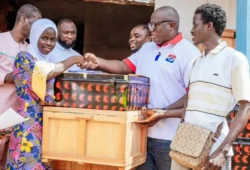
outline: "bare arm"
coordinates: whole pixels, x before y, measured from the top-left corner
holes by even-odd
[[[161,116],[162,119],[167,118],[178,118],[182,117],[183,111],[184,113],[184,108],[177,108],[179,109],[166,110]]]
[[[165,108],[166,110],[170,110],[182,108],[184,107],[184,103],[186,102],[187,94],[186,94],[174,103],[170,105]]]
[[[13,72],[5,73],[7,72],[1,71],[0,74],[0,86],[6,84],[6,83],[10,83],[13,84],[14,82],[14,76]],[[5,54],[1,53],[3,54],[0,54],[0,70],[9,70],[9,64],[5,64],[9,62],[5,62],[8,61],[9,56]]]
[[[84,60],[83,56],[74,56],[72,57],[71,57],[59,63],[55,64],[55,66],[54,70],[53,70],[48,74],[47,78],[48,80],[53,78],[59,75],[69,68],[70,67],[75,64],[79,63],[83,64]]]
[[[174,103],[165,108],[166,110],[160,113],[159,114],[157,110],[155,113],[154,109],[147,109],[144,114],[146,114],[147,119],[139,122],[137,122],[143,125],[146,125],[151,127],[155,125],[156,123],[162,119],[171,118],[180,118],[184,116],[185,108],[187,107],[184,107],[187,96],[188,95],[184,95],[184,96]]]
[[[13,84],[14,82],[14,76],[13,72],[9,72],[11,73],[7,73],[4,78],[4,83],[9,83]]]
[[[142,114],[146,115],[147,118],[145,120],[139,121],[137,122],[140,123],[142,125],[146,125],[150,127],[154,126],[159,120],[167,118],[176,118],[181,117],[182,113],[184,112],[184,108],[179,108],[181,109],[167,110],[163,112],[161,111],[156,111],[153,109],[148,109],[145,111],[143,112],[142,110]]]
[[[162,119],[165,118],[178,118],[183,117],[183,115],[185,111],[184,106],[186,102],[187,98],[187,94],[186,94],[174,103],[165,108],[166,110],[166,112],[162,115]]]
[[[89,68],[96,68],[92,65],[98,65],[97,69],[98,68],[105,71],[109,73],[120,74],[126,74],[133,73],[133,72],[125,63],[125,62],[117,60],[108,60],[97,57],[94,54],[90,53],[86,53],[84,56],[85,59],[89,61],[85,63],[84,67],[88,69]]]
[[[232,127],[228,134],[224,140],[218,148],[213,152],[205,166],[202,170],[206,170],[209,166],[212,169],[222,169],[222,168],[224,165],[226,160],[226,156],[229,150],[233,143],[241,132],[242,132],[246,125],[250,114],[250,103],[246,101],[240,101],[239,104],[239,110],[234,120],[233,119]]]
[[[236,115],[235,119],[233,120],[232,127],[229,133],[225,139],[219,147],[218,149],[220,149],[224,152],[227,153],[229,149],[238,136],[244,129],[247,123],[248,119],[250,115],[250,103],[246,101],[240,101],[239,104],[239,110],[237,114]]]

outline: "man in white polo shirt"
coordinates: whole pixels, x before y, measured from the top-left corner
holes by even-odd
[[[174,8],[167,6],[158,9],[152,14],[150,23],[148,24],[151,32],[153,42],[145,43],[140,50],[124,60],[125,61],[109,60],[105,60],[97,57],[89,53],[85,54],[85,59],[90,61],[84,66],[93,68],[96,64],[101,69],[111,73],[117,73],[124,74],[135,73],[149,77],[151,83],[148,108],[165,108],[167,109],[182,108],[184,101],[182,98],[186,93],[187,82],[184,78],[192,60],[201,55],[198,49],[191,43],[183,38],[182,34],[178,32],[179,26],[179,16],[177,12]],[[170,170],[171,164],[171,159],[169,155],[170,148],[170,144],[180,122],[181,111],[173,112],[167,110],[164,115],[146,123],[153,126],[149,128],[148,137],[147,162],[136,169],[147,170]]]
[[[222,170],[220,169],[231,170],[231,165],[226,163],[226,157],[232,155],[231,146],[245,126],[249,117],[250,99],[249,64],[245,56],[241,53],[228,46],[226,42],[221,42],[221,36],[226,26],[226,13],[221,7],[213,4],[204,4],[196,9],[193,19],[193,28],[191,32],[193,36],[193,40],[196,45],[203,43],[205,47],[205,50],[202,56],[195,61],[190,76],[190,81],[187,106],[185,116],[185,122],[202,126],[214,132],[216,132],[218,126],[223,122],[223,125],[220,137],[215,142],[211,151],[209,160],[203,170]],[[232,110],[237,102],[239,105],[239,110],[234,120],[230,132],[225,119],[226,115]],[[171,170],[188,170],[190,169],[180,165],[173,161]]]
[[[73,56],[78,56],[82,55],[80,54],[73,49],[74,46],[76,41],[77,34],[77,30],[76,26],[72,20],[68,19],[61,19],[58,23],[57,27],[58,29],[58,39],[55,47],[51,53],[49,55],[49,61],[53,63],[58,63],[67,59]],[[78,66],[74,65],[67,70],[71,71],[75,71],[80,69]]]

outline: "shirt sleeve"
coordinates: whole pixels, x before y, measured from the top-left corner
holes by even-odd
[[[186,88],[188,89],[189,82],[190,78],[191,72],[196,61],[198,57],[202,56],[201,55],[200,51],[194,46],[190,48],[188,49],[190,50],[186,50],[183,54],[182,59],[180,62],[180,71]]]
[[[133,62],[130,57],[127,58],[122,61],[134,72],[132,73],[136,73],[136,66]]]
[[[76,51],[72,49],[73,53],[73,55],[77,55],[82,56],[82,54],[81,54]]]
[[[5,62],[4,59],[5,61],[5,56],[2,54],[0,54],[0,64],[1,62],[0,67],[0,86],[4,84],[5,77],[7,74],[8,73],[3,71],[6,70],[4,63]]]
[[[49,92],[51,89],[50,87],[48,90],[47,78],[48,74],[55,68],[55,64],[44,62],[46,61],[36,61],[34,67],[33,72],[31,77],[32,79],[32,91],[36,93],[39,98],[43,101],[44,101],[47,94],[52,94]]]
[[[238,103],[240,100],[245,100],[250,102],[250,88],[249,69],[249,63],[247,59],[242,53],[238,52],[236,52],[233,60],[232,73],[232,87],[233,95]]]
[[[50,72],[55,68],[55,64],[44,62],[46,61],[37,60],[30,55],[30,54],[26,52],[22,52],[17,55],[15,61],[13,69],[14,68],[15,83],[17,87],[17,93],[19,94],[23,94],[23,89],[20,85],[24,84],[28,86],[42,101],[45,101],[47,95],[51,95],[50,91],[51,89],[46,85],[48,84],[47,77]]]
[[[13,57],[10,56],[4,53],[0,52],[0,86],[4,84],[4,81],[7,74],[12,72],[13,71],[12,68],[14,62]]]
[[[142,57],[143,49],[142,47],[140,50],[133,54],[129,57],[123,60],[128,67],[135,73],[136,73],[136,68],[138,64],[139,58],[141,55]]]
[[[0,86],[4,84],[5,76],[6,78],[7,73],[0,73]]]

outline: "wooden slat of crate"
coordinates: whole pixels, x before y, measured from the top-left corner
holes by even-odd
[[[53,164],[53,170],[119,170],[119,168],[118,167],[108,166],[100,165],[88,164],[84,164],[82,165],[74,162],[62,161],[54,161]],[[133,169],[135,168],[131,169],[131,170],[135,170]]]

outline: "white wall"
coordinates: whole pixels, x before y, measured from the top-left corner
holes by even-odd
[[[220,5],[225,11],[227,15],[227,21],[228,19],[227,28],[230,29],[236,29],[236,0],[155,0],[155,9],[156,9],[162,6],[171,6],[175,8],[178,12],[180,16],[180,32],[182,32],[185,38],[191,40],[190,29],[191,31],[192,25],[192,20],[195,9],[199,6],[205,3],[212,3]]]

